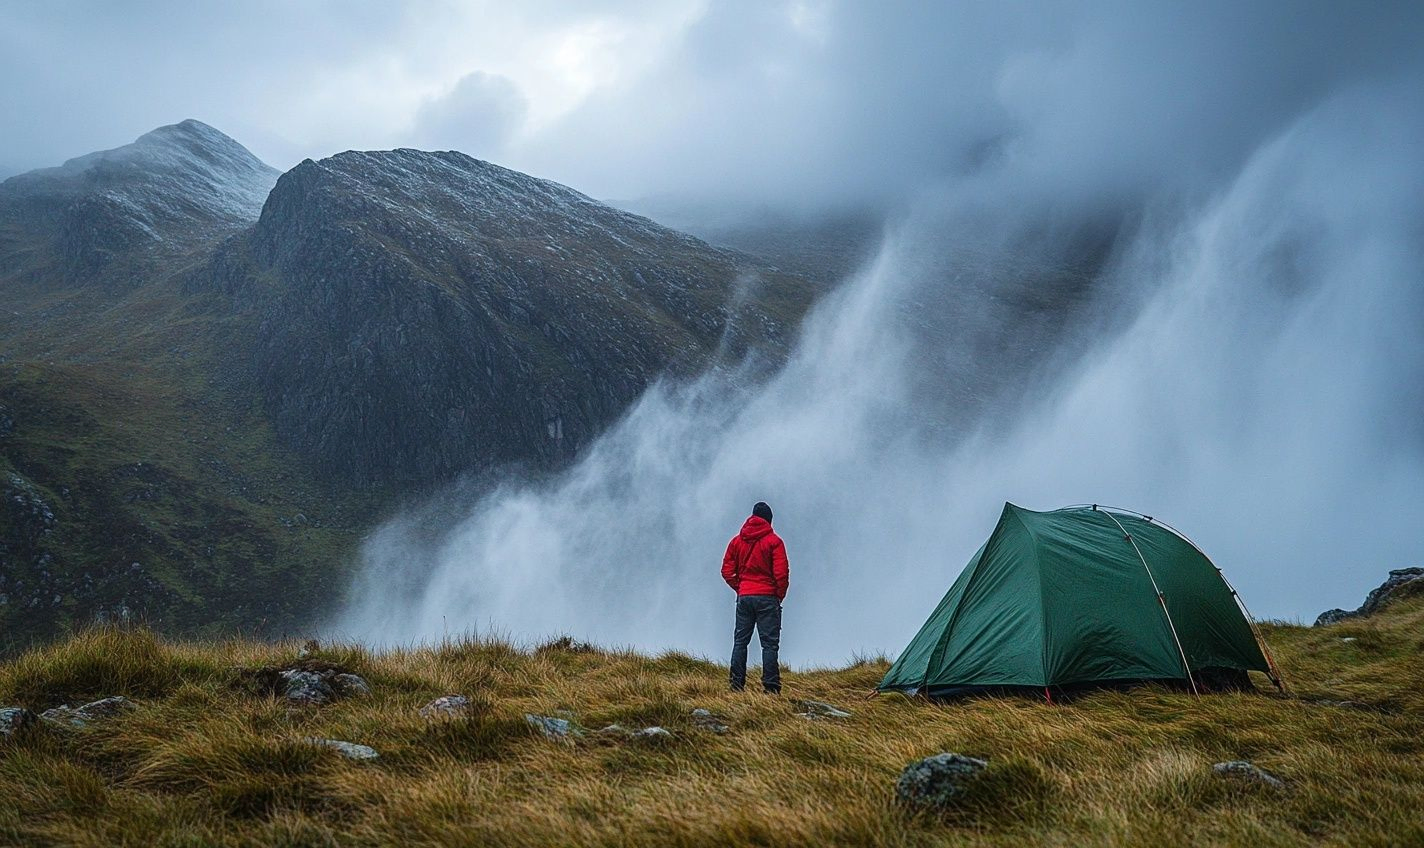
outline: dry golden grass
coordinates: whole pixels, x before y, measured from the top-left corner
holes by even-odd
[[[0,704],[41,708],[122,693],[136,700],[138,709],[75,733],[41,729],[0,745],[0,844],[7,845],[887,845],[1065,845],[1251,844],[1424,845],[1424,598],[1414,598],[1370,619],[1319,629],[1278,625],[1265,628],[1296,697],[1255,694],[1201,697],[1157,688],[1098,693],[1053,707],[1030,699],[986,699],[938,705],[894,695],[863,700],[886,669],[883,661],[786,675],[784,698],[725,692],[724,668],[686,656],[583,651],[568,643],[529,652],[482,639],[377,655],[347,645],[317,655],[368,678],[373,695],[297,710],[242,690],[232,669],[293,661],[296,644],[164,642],[146,631],[94,630],[0,665]],[[991,761],[959,810],[947,815],[910,814],[893,803],[893,782],[906,762],[949,749]],[[674,733],[668,740],[616,740],[590,735],[565,744],[544,739],[524,723],[523,714],[570,710],[585,727],[662,725]],[[1283,791],[1217,778],[1212,762],[1247,758],[1287,780]],[[469,718],[429,724],[416,709],[438,695],[459,692],[476,700]],[[301,742],[312,735],[372,745],[381,759],[363,764]],[[792,698],[822,699],[852,710],[850,719],[811,722],[793,715]],[[732,727],[726,736],[699,729],[689,715],[694,706],[710,708]],[[1308,699],[1351,701],[1355,706],[1325,706]]]

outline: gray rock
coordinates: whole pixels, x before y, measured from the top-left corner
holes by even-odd
[[[1285,784],[1282,779],[1246,761],[1229,761],[1214,764],[1212,768],[1215,774],[1221,777],[1259,783],[1274,788],[1283,788]]]
[[[691,714],[691,721],[694,726],[720,735],[729,732],[730,728],[706,708],[695,708]]]
[[[311,744],[333,749],[343,756],[349,759],[365,761],[377,759],[379,755],[374,749],[368,746],[343,741],[313,737],[308,737],[304,741]]]
[[[331,677],[329,683],[340,696],[345,697],[370,695],[372,690],[366,680],[358,675],[347,673],[340,673]]]
[[[918,808],[943,809],[951,807],[963,795],[972,779],[989,765],[987,761],[947,751],[912,763],[903,770],[896,782],[896,796],[898,801],[908,806]]]
[[[809,700],[801,700],[794,703],[801,711],[796,714],[808,719],[839,718],[851,718],[851,713],[824,702]]]
[[[1350,618],[1356,617],[1356,612],[1336,608],[1324,612],[1319,615],[1313,625],[1317,627],[1331,625]]]
[[[1315,621],[1315,626],[1325,626],[1352,618],[1367,616],[1378,611],[1389,602],[1397,591],[1424,578],[1424,568],[1418,567],[1391,570],[1387,579],[1368,594],[1363,604],[1357,609],[1353,611],[1334,609],[1322,613]]]
[[[337,695],[332,687],[317,673],[297,670],[283,670],[279,675],[287,682],[283,697],[290,702],[306,705],[321,705],[330,702]]]
[[[672,736],[671,732],[660,726],[651,726],[642,729],[632,734],[633,738],[646,740],[651,739],[666,739]]]
[[[16,735],[28,727],[34,726],[39,720],[35,713],[25,708],[13,707],[0,708],[0,738],[8,738]]]
[[[469,713],[471,706],[470,698],[456,694],[439,697],[419,709],[418,714],[427,720],[448,719],[460,717]]]
[[[133,703],[123,696],[113,696],[76,707],[62,706],[50,709],[41,714],[41,719],[52,724],[74,728],[82,728],[93,722],[112,717],[133,708]]]
[[[526,722],[540,731],[547,739],[566,740],[572,735],[582,735],[577,727],[568,719],[550,717],[531,714],[524,714]]]
[[[1409,568],[1391,570],[1385,582],[1369,593],[1364,603],[1359,610],[1360,615],[1369,615],[1375,613],[1385,605],[1396,591],[1407,585],[1424,578],[1424,567],[1411,567]]]

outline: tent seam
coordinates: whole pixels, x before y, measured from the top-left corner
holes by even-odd
[[[1045,687],[1050,685],[1046,655],[1048,626],[1047,625],[1047,612],[1044,600],[1043,579],[1039,556],[1039,537],[1023,520],[1016,509],[1014,516],[1031,540],[1033,545],[1035,570],[1038,582],[1041,632],[1040,645],[1040,659],[1041,681]]]

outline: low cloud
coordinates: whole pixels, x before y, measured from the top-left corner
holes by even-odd
[[[500,159],[509,140],[520,128],[527,114],[527,102],[510,79],[498,75],[476,72],[462,77],[450,92],[426,102],[417,112],[412,137],[414,145],[426,149],[456,149],[482,159]]]

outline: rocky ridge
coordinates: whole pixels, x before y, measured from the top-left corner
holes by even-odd
[[[225,245],[187,284],[194,289],[216,289],[257,315],[258,332],[252,366],[269,415],[281,440],[347,481],[427,484],[463,471],[512,462],[548,466],[569,458],[661,375],[690,375],[720,359],[736,359],[756,348],[779,358],[812,292],[804,280],[756,266],[748,259],[590,199],[574,190],[456,153],[403,150],[347,153],[298,165],[279,179],[253,228]]]

